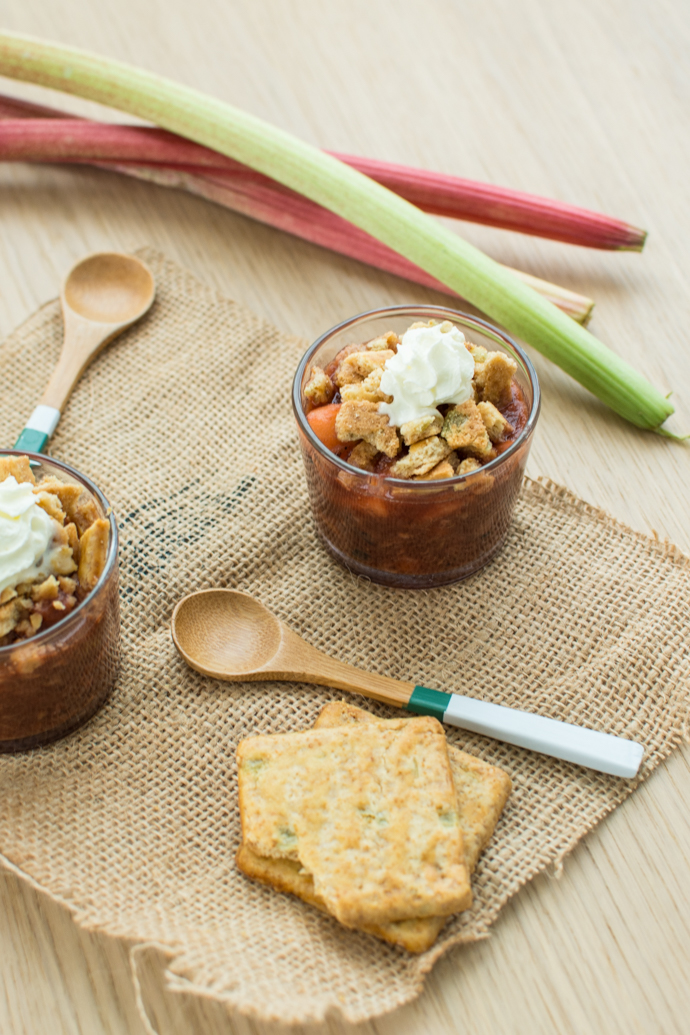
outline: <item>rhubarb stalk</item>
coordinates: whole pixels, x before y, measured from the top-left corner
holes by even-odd
[[[0,160],[79,162],[117,171],[167,187],[180,188],[296,236],[409,280],[446,293],[455,294],[451,289],[357,227],[306,198],[245,166],[162,130],[91,122],[87,120],[47,118],[0,120]],[[590,298],[513,269],[515,274],[577,321],[586,324],[595,305]]]
[[[646,231],[604,214],[512,189],[390,163],[332,152],[334,155],[429,213],[502,228],[572,244],[607,250],[642,250],[647,236]]]
[[[599,249],[642,251],[646,238],[646,232],[609,216],[515,190],[400,165],[331,152],[337,158],[385,186],[427,212]],[[247,168],[213,151],[163,131],[127,126],[134,133],[121,139],[122,159],[144,163],[209,167],[235,174],[250,173]],[[61,156],[56,140],[53,160],[84,161],[101,146],[111,153],[101,157],[118,157],[112,153],[116,138],[109,138],[106,128],[95,130],[96,122],[93,131],[72,129]],[[34,149],[43,143],[40,131],[20,133],[6,129],[2,147],[12,147],[15,160],[45,160]],[[0,118],[49,118],[64,117],[63,113],[0,95]]]
[[[399,196],[345,164],[260,119],[188,87],[114,60],[5,31],[0,34],[0,75],[36,83],[107,105],[154,123],[245,164],[305,196],[359,227],[429,273],[555,362],[624,418],[643,428],[657,429],[674,410],[666,398],[632,367],[507,270]]]

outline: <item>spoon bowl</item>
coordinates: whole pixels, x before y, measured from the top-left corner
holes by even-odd
[[[144,263],[132,256],[118,253],[99,253],[88,257],[73,267],[64,284],[62,291],[62,301],[65,306],[84,319],[94,322],[108,324],[130,323],[141,317],[151,306],[155,293],[155,284],[151,272]]]
[[[171,634],[178,651],[192,668],[206,675],[228,681],[278,680],[315,683],[359,693],[390,704],[404,707],[414,687],[387,677],[363,671],[326,655],[305,641],[252,596],[230,589],[210,589],[191,594],[178,602],[171,619]]]
[[[280,621],[258,601],[250,596],[220,589],[203,591],[188,596],[178,603],[172,618],[172,634],[177,649],[191,667],[205,674],[214,675],[218,678],[229,678],[229,673],[238,677],[247,677],[270,662],[278,650],[281,640]]]

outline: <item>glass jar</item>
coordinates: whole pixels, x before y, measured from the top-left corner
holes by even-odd
[[[81,485],[95,503],[99,517],[110,521],[109,542],[105,567],[94,589],[64,618],[29,639],[0,647],[0,752],[22,751],[47,744],[73,731],[87,721],[106,700],[114,684],[119,667],[120,641],[118,578],[118,534],[116,522],[107,499],[89,479],[64,463],[41,455],[11,450],[0,450],[0,456],[28,454],[37,481],[46,476]]]
[[[435,306],[399,306],[363,313],[336,326],[317,339],[300,361],[293,385],[293,407],[298,427],[312,510],[319,534],[332,554],[353,572],[390,587],[427,589],[461,580],[483,567],[501,547],[507,534],[519,491],[540,406],[540,394],[535,369],[524,351],[502,331],[483,321],[454,310]],[[517,363],[516,379],[529,412],[521,433],[499,455],[475,472],[437,481],[413,481],[382,476],[356,468],[330,451],[314,434],[307,419],[304,390],[314,364],[324,369],[345,345],[366,342],[391,330],[401,336],[412,322],[432,320],[453,322],[471,343],[508,354]]]

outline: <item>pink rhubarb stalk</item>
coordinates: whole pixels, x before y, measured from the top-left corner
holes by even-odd
[[[27,161],[78,162],[111,169],[164,186],[183,189],[276,228],[421,285],[449,294],[454,294],[448,287],[388,247],[342,218],[271,179],[233,160],[162,130],[97,123],[79,119],[37,118],[12,118],[0,121],[0,160]],[[578,322],[587,323],[594,305],[591,299],[519,271],[512,271]],[[14,115],[13,106],[8,105],[8,114]],[[5,113],[0,103],[0,119]]]
[[[516,190],[448,175],[365,158],[354,158],[348,155],[331,152],[336,157],[376,180],[428,213],[449,217],[598,249],[642,251],[647,236],[646,232],[622,221],[600,213]]]
[[[589,210],[507,188],[377,160],[330,152],[340,160],[372,178],[428,213],[460,219],[569,243],[606,250],[643,250],[647,232],[620,220]],[[53,161],[87,161],[89,154],[100,147],[113,151],[116,138],[107,131],[136,129],[134,133],[119,138],[123,149],[122,158],[141,163],[208,167],[236,174],[248,168],[212,150],[165,131],[138,127],[115,127],[108,125],[90,131],[71,129],[63,145],[62,159],[56,133],[43,139],[38,128],[33,136],[27,131],[24,140],[19,130],[7,130],[2,145],[16,150],[16,160],[50,160],[32,156],[32,148],[40,147],[42,142],[56,149]],[[0,95],[0,118],[60,118],[63,112]],[[102,154],[102,159],[118,156]]]

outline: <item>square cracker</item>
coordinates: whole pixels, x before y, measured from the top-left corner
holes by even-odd
[[[248,738],[238,745],[239,794],[244,844],[258,856],[295,861],[313,877],[314,889],[330,913],[347,926],[361,927],[425,916],[446,916],[467,908],[472,900],[457,811],[456,798],[442,726],[434,719],[422,717]]]
[[[490,839],[512,789],[511,779],[505,771],[451,745],[447,745],[450,767],[457,794],[459,821],[463,834],[465,860],[471,874],[474,870],[480,854]],[[314,728],[328,728],[338,726],[371,723],[385,724],[391,720],[382,719],[352,704],[340,701],[328,704],[323,708],[316,721]],[[392,720],[398,722],[411,720],[407,718]]]
[[[458,816],[463,832],[465,861],[469,871],[473,871],[480,853],[492,834],[512,787],[510,777],[504,771],[449,745],[448,750],[450,765],[458,799]],[[263,858],[242,843],[237,854],[237,865],[243,873],[280,891],[292,894],[322,911],[328,913],[325,903],[316,893],[311,875],[297,862],[285,859]],[[363,927],[368,933],[414,953],[421,953],[432,946],[446,921],[446,917],[424,917]],[[315,728],[387,722],[347,702],[334,702],[325,706],[316,721]]]

